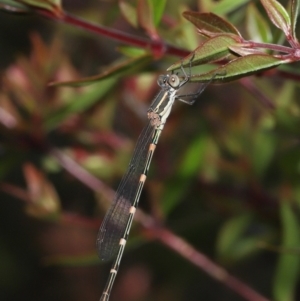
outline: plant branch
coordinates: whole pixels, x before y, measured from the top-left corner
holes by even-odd
[[[53,148],[49,150],[49,154],[57,160],[58,162],[63,168],[88,187],[94,191],[101,191],[102,194],[108,199],[112,199],[114,196],[115,192],[101,181],[92,175],[79,165],[76,162],[59,150],[55,148]]]
[[[115,29],[109,28],[96,24],[87,21],[76,16],[70,14],[66,12],[60,17],[57,16],[46,10],[37,10],[38,13],[43,16],[53,20],[58,21],[81,28],[87,31],[106,37],[116,40],[125,44],[135,46],[141,48],[150,50],[153,55],[158,58],[166,54],[183,57],[188,55],[190,52],[184,49],[179,48],[165,43],[161,40],[151,40],[140,37],[123,32]]]
[[[247,47],[254,48],[260,48],[269,49],[275,51],[282,52],[286,53],[291,54],[295,52],[295,48],[294,50],[293,48],[281,45],[266,43],[262,43],[249,40],[250,41],[245,41],[245,44],[247,44]]]
[[[228,273],[226,270],[219,266],[202,253],[198,251],[192,246],[183,239],[165,228],[152,229],[152,235],[156,238],[163,244],[167,246],[183,257],[188,261],[192,263],[208,274],[213,278],[219,281],[228,287],[246,300],[251,301],[269,301],[269,299],[265,298],[243,282]]]

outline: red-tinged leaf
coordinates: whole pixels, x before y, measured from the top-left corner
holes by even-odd
[[[8,129],[12,129],[16,127],[21,123],[22,119],[21,115],[18,110],[18,106],[8,97],[7,93],[5,93],[1,91],[0,93],[0,97],[1,117],[1,123]]]
[[[181,61],[177,62],[167,69],[169,71],[178,69],[182,66],[189,66],[192,62],[192,66],[213,62],[226,58],[227,56],[231,54],[229,47],[235,45],[241,41],[240,37],[235,35],[229,34],[223,34],[221,35],[215,36],[211,38],[203,43],[194,51],[186,57]]]
[[[228,33],[236,35],[241,36],[239,32],[235,27],[235,26],[230,23],[222,18],[212,13],[203,13],[188,11],[187,11],[183,13],[183,15],[186,19],[195,25],[198,29],[200,34],[201,34],[208,37],[212,37],[216,35],[224,33]]]
[[[291,18],[292,34],[294,39],[296,39],[296,35],[295,33],[297,21],[298,16],[299,12],[299,0],[292,0],[291,7]]]
[[[150,37],[154,40],[158,40],[159,36],[156,30],[155,23],[154,25],[153,9],[151,1],[147,0],[138,0],[138,8],[137,6],[138,12],[138,22],[141,27],[146,30],[146,31]]]
[[[24,164],[24,175],[27,183],[28,191],[31,201],[27,207],[27,213],[36,217],[48,217],[59,214],[60,209],[60,204],[58,196],[54,188],[50,182],[45,178],[43,174],[39,171],[31,164]]]
[[[139,27],[138,26],[138,21],[136,8],[125,0],[119,0],[119,7],[122,14],[129,24],[135,28]]]
[[[49,86],[72,86],[74,87],[83,86],[95,83],[105,79],[120,75],[127,71],[131,70],[136,67],[140,67],[140,64],[146,63],[150,60],[150,56],[146,55],[141,56],[127,59],[117,63],[109,67],[104,71],[98,75],[87,77],[79,80],[62,82],[53,82],[49,83]]]
[[[23,13],[30,12],[31,10],[29,7],[23,4],[16,2],[18,1],[10,0],[0,0],[0,9],[8,11],[14,13]]]
[[[190,79],[191,82],[206,82],[210,81],[215,82],[223,82],[230,81],[244,77],[268,69],[273,68],[281,64],[286,63],[286,61],[280,59],[266,54],[253,54],[246,56],[237,58],[222,66],[218,68],[212,70],[204,74],[192,75]]]
[[[289,36],[291,32],[291,20],[286,10],[285,9],[278,1],[274,0],[261,0],[261,2],[265,9],[271,21],[272,21],[274,25],[283,31],[286,36]]]
[[[269,27],[269,25],[266,21],[262,16],[256,7],[253,3],[248,4],[247,12],[247,16],[246,20],[247,30],[251,40],[258,42],[261,42],[268,43],[272,41],[272,36],[271,31]]]

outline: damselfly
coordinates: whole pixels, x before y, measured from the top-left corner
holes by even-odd
[[[207,85],[202,86],[197,93],[191,94],[179,95],[180,88],[189,82],[190,76],[182,67],[183,77],[180,77],[176,74],[161,75],[158,79],[158,84],[161,89],[148,110],[148,125],[145,127],[140,135],[127,171],[120,183],[111,206],[106,215],[98,233],[97,242],[97,248],[99,256],[102,260],[106,261],[113,258],[114,260],[104,291],[99,301],[108,301],[119,267],[120,263],[139,200],[153,155],[155,149],[167,118],[169,115],[175,100],[179,100],[189,104],[193,104],[197,96],[204,90]],[[193,97],[187,100],[181,97]]]

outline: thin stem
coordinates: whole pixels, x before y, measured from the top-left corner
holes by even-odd
[[[90,32],[113,39],[126,44],[138,47],[145,49],[149,49],[155,57],[160,57],[166,54],[183,57],[188,55],[189,51],[167,44],[160,40],[151,40],[140,37],[123,32],[115,29],[109,28],[96,24],[87,21],[78,17],[65,12],[63,16],[59,17],[46,10],[36,10],[39,14],[53,20],[63,22],[67,24],[76,26]]]
[[[286,38],[289,44],[295,49],[299,48],[299,43],[296,38],[290,35],[286,35]]]
[[[0,190],[6,193],[27,203],[31,203],[31,199],[29,193],[25,190],[15,185],[9,183],[3,182],[0,185]]]
[[[300,80],[300,75],[292,72],[292,69],[291,71],[277,70],[277,72],[279,76],[284,78],[293,80],[299,82]]]
[[[106,198],[111,199],[112,199],[115,193],[112,189],[107,186],[101,181],[92,175],[79,165],[73,160],[58,149],[54,148],[49,149],[49,154],[57,160],[62,167],[88,187],[94,191],[101,191]]]
[[[281,45],[272,44],[268,43],[262,43],[253,41],[249,40],[251,41],[245,41],[245,42],[249,48],[250,47],[269,49],[275,51],[282,52],[290,54],[294,53],[295,50],[293,48]]]
[[[251,301],[270,301],[270,300],[261,295],[254,290],[243,282],[231,275],[224,269],[212,261],[206,256],[198,251],[183,239],[165,228],[155,229],[153,235],[162,243],[179,254],[187,260],[207,273],[215,279],[221,282],[242,297],[246,300]]]

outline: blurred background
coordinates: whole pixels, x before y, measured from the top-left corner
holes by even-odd
[[[172,55],[150,56],[145,60],[129,64],[125,71],[90,85],[72,87],[48,86],[52,81],[72,81],[99,74],[140,50],[65,23],[54,22],[36,14],[16,14],[0,11],[0,66],[1,70],[0,109],[0,199],[0,299],[4,301],[33,300],[91,301],[100,299],[112,262],[103,263],[98,259],[95,245],[97,232],[111,200],[111,189],[115,190],[126,170],[139,134],[146,123],[147,109],[158,90],[156,78],[181,57]],[[271,72],[222,85],[209,85],[193,106],[176,103],[159,142],[141,198],[139,207],[154,219],[158,229],[147,229],[142,222],[134,223],[110,300],[134,301],[153,300],[191,301],[202,300],[299,300],[300,238],[299,234],[300,176],[299,120],[300,110],[298,82]],[[254,9],[267,30],[269,42],[278,43],[283,40],[278,30],[272,26],[258,1],[231,1],[172,0],[167,2],[156,29],[162,41],[188,51],[194,50],[201,41],[196,29],[181,15],[184,10],[212,11],[229,20],[249,39],[256,39],[250,14]],[[132,25],[124,11],[138,17],[135,1],[108,1],[63,1],[65,10],[90,22],[149,39],[144,28]],[[169,249],[159,231],[159,227],[165,227],[205,256],[203,266],[211,260],[239,281],[229,286],[227,277],[194,265],[176,252],[176,241],[169,242],[175,249]],[[295,74],[299,65],[294,64],[285,68],[287,74]],[[257,293],[246,298],[248,288]],[[124,2],[134,11],[124,10]],[[286,8],[290,1],[280,1]],[[204,72],[202,67],[193,72]],[[190,89],[198,89],[195,83]]]

